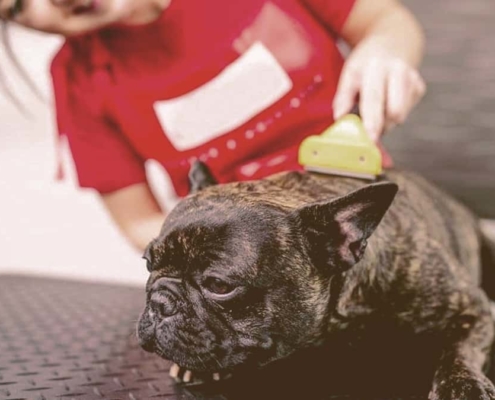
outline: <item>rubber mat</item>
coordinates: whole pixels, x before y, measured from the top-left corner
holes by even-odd
[[[280,379],[253,377],[194,387],[184,387],[176,384],[167,376],[170,363],[143,351],[138,346],[134,332],[137,319],[145,298],[143,290],[128,287],[15,276],[0,276],[0,399],[13,400],[33,400],[72,399],[83,400],[194,399],[214,400],[219,399],[293,399],[373,400],[426,399],[426,395],[378,397],[374,395],[361,396],[339,395],[326,385],[309,384],[307,379],[287,378],[283,375]],[[324,383],[326,374],[323,370],[317,380]],[[307,364],[298,366],[301,371],[305,369]]]

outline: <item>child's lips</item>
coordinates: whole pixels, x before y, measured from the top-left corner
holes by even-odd
[[[100,0],[90,0],[85,2],[85,4],[76,6],[73,10],[74,14],[81,14],[95,11],[98,7],[100,2]]]

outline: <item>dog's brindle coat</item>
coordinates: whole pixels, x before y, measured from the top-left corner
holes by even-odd
[[[261,365],[283,358],[298,350],[340,340],[350,345],[361,342],[371,346],[388,347],[380,339],[393,338],[396,332],[408,338],[401,346],[408,347],[415,341],[438,353],[430,399],[495,399],[495,388],[482,372],[494,337],[494,323],[489,301],[480,287],[480,235],[476,220],[463,206],[413,173],[389,171],[386,181],[371,184],[355,179],[296,172],[278,174],[264,180],[216,185],[203,166],[197,165],[191,172],[193,193],[169,214],[158,238],[151,243],[145,254],[151,274],[147,286],[147,305],[139,321],[138,334],[142,346],[188,369],[199,371],[223,371],[250,364]],[[378,340],[365,342],[369,329]]]

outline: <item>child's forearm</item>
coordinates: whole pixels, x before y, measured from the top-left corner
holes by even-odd
[[[151,241],[158,236],[166,216],[166,213],[159,213],[154,216],[141,220],[130,226],[121,228],[128,242],[139,252],[142,253]]]
[[[108,193],[102,194],[101,198],[105,207],[109,213],[112,219],[128,241],[137,251],[142,252],[153,238],[157,237],[167,214],[161,208],[147,183],[139,183]]]
[[[334,118],[338,118],[350,110],[358,100],[365,127],[371,138],[377,141],[382,133],[397,124],[403,123],[411,111],[424,94],[426,86],[417,69],[423,57],[425,39],[422,28],[411,13],[395,0],[357,0],[342,30],[342,38],[351,45],[352,51],[346,61],[340,76],[339,83],[333,102]]]
[[[363,34],[364,36],[359,42],[358,46],[368,46],[379,47],[401,59],[410,65],[418,68],[423,58],[425,40],[423,30],[413,15],[406,8],[398,4],[385,11],[375,20]],[[355,46],[357,42],[350,44]]]

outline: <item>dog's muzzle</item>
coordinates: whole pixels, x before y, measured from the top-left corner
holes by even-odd
[[[153,316],[162,320],[177,314],[178,310],[177,301],[176,297],[173,294],[166,290],[162,290],[158,292],[154,292],[151,296],[149,305],[152,313],[156,315]]]

